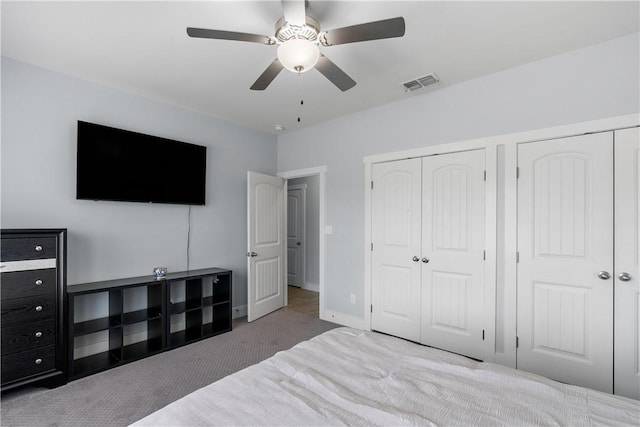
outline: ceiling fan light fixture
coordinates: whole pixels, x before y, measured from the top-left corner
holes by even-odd
[[[315,43],[305,39],[291,39],[284,42],[278,47],[277,54],[279,60],[284,67],[288,70],[298,73],[306,72],[314,67],[318,61],[320,54],[318,45]]]

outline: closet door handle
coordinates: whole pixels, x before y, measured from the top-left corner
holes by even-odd
[[[606,271],[601,271],[598,273],[598,277],[603,280],[608,280],[610,277],[610,273]]]
[[[425,257],[423,257],[422,260],[423,263],[427,263],[429,262],[429,258]]]
[[[618,274],[618,279],[625,282],[630,281],[632,277],[629,273],[623,272]]]
[[[412,259],[414,262],[418,262],[420,259],[416,256],[414,255]]]

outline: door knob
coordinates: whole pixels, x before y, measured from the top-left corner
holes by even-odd
[[[429,262],[429,258],[425,257],[423,257],[422,260],[423,263],[427,263]]]
[[[299,246],[301,245],[301,242],[296,242],[296,245]]]
[[[618,276],[619,280],[626,282],[631,280],[631,276],[629,273],[623,272],[621,273],[619,273]]]
[[[610,277],[610,273],[606,271],[602,271],[598,272],[598,277],[603,280],[608,280]]]
[[[246,256],[249,257],[256,257],[258,254],[252,251],[253,252],[246,252]]]
[[[420,260],[417,256],[413,256],[412,260],[415,262],[418,262]]]

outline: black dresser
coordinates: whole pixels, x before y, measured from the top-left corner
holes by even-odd
[[[2,229],[1,234],[0,259],[1,334],[1,387],[3,391],[19,386],[37,382],[50,387],[61,385],[67,382],[66,347],[64,329],[66,315],[65,308],[66,264],[66,229],[26,229],[18,230]]]

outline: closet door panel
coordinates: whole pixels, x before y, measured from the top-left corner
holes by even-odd
[[[420,255],[421,169],[420,158],[377,164],[371,168],[374,185],[372,192],[372,240],[374,246],[372,256],[372,329],[415,341],[420,341],[420,263],[412,259]]]
[[[484,286],[484,221],[485,203],[484,174],[485,158],[484,149],[423,158],[423,174],[422,197],[423,205],[422,228],[422,314],[421,343],[480,359],[483,359],[482,344]]]
[[[518,149],[519,178],[518,183],[518,255],[517,325],[519,342],[517,352],[517,367],[561,381],[612,392],[613,278],[605,278],[613,274],[613,133],[603,133],[520,145]]]
[[[640,297],[640,250],[639,246],[640,236],[640,128],[615,131],[615,246],[615,266],[614,279],[615,287],[614,380],[614,393],[640,400],[640,319],[639,315]]]

